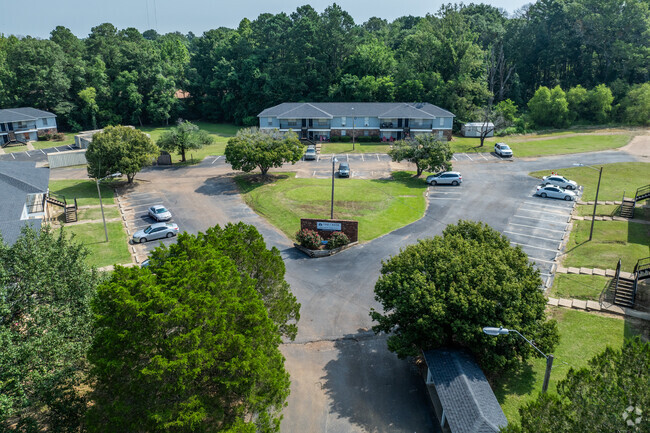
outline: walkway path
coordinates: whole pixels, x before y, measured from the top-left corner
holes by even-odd
[[[547,304],[551,306],[576,309],[588,312],[602,312],[624,316],[628,316],[650,321],[650,313],[640,311],[611,304],[609,306],[596,301],[589,300],[567,299],[562,298],[556,299],[549,296]]]

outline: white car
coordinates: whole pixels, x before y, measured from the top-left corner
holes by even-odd
[[[513,153],[511,149],[507,144],[503,143],[496,143],[494,147],[494,150],[496,154],[502,157],[512,157]]]
[[[461,173],[457,172],[443,172],[428,176],[425,182],[431,185],[444,184],[450,184],[456,186],[462,183],[462,177]]]
[[[558,186],[565,189],[574,190],[578,189],[578,185],[576,182],[559,175],[551,175],[543,177],[542,181],[542,185],[551,185]]]
[[[157,221],[169,221],[172,217],[171,213],[162,205],[153,205],[148,210],[148,215]]]
[[[134,243],[141,243],[146,242],[150,240],[165,238],[169,238],[178,234],[179,230],[177,224],[171,223],[156,223],[149,226],[143,230],[138,231],[134,234],[132,239]]]
[[[563,189],[563,188],[557,186],[549,185],[547,186],[538,186],[535,194],[543,198],[547,197],[552,198],[561,199],[569,201],[575,200],[576,194],[572,191]]]

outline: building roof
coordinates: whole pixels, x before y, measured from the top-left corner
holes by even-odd
[[[464,125],[464,126],[477,127],[487,126],[488,127],[494,126],[495,125],[491,122],[483,123],[485,122],[466,122]]]
[[[396,102],[392,103],[370,102],[313,102],[311,103],[283,103],[263,110],[257,117],[298,118],[314,118],[351,117],[406,118],[433,119],[439,117],[456,117],[453,113],[428,103],[412,103]]]
[[[4,123],[13,122],[35,120],[42,118],[54,118],[57,116],[55,114],[45,111],[29,107],[21,107],[23,108],[0,109],[0,123]]]
[[[500,428],[507,425],[507,420],[490,386],[481,369],[467,353],[459,350],[441,348],[424,352],[424,356],[437,393],[445,413],[446,418],[452,433],[487,433],[498,432]]]
[[[0,234],[5,243],[13,244],[17,239],[23,226],[29,224],[36,228],[40,228],[41,220],[21,220],[23,210],[28,194],[39,193],[47,191],[49,180],[49,168],[36,168],[36,164],[31,162],[0,161]]]

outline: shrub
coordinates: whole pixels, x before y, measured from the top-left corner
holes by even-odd
[[[52,137],[52,135],[48,133],[46,133],[39,136],[38,137],[38,141],[49,141]]]
[[[299,244],[303,247],[314,250],[319,249],[321,244],[322,239],[320,235],[315,231],[307,229],[302,229],[296,233],[296,239]]]
[[[340,136],[331,136],[330,138],[330,142],[334,143],[336,142],[340,142]]]
[[[333,249],[341,247],[350,243],[348,236],[342,232],[338,231],[333,233],[330,237],[326,246],[327,249]]]
[[[352,141],[351,136],[341,136],[340,139],[341,142],[348,143]]]
[[[63,133],[58,132],[51,135],[52,139],[56,141],[60,141],[64,140],[65,136]]]
[[[509,135],[515,134],[518,132],[517,127],[508,127],[498,131],[497,135],[501,137]]]

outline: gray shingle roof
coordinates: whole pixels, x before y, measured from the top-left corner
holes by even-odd
[[[33,162],[0,161],[0,233],[5,243],[13,244],[19,236],[21,228],[26,224],[30,224],[36,228],[40,228],[41,220],[21,220],[22,211],[28,194],[47,191],[49,180],[49,168],[36,168]]]
[[[283,103],[263,110],[257,117],[302,118],[316,118],[324,116],[314,116],[315,110],[329,114],[328,118],[345,116],[391,118],[415,118],[430,119],[438,117],[455,117],[453,113],[428,103],[405,103],[401,102],[389,103],[371,102],[373,103],[357,102],[314,102],[310,103]]]
[[[29,107],[20,107],[22,108],[0,109],[0,123],[4,123],[13,122],[35,120],[39,118],[53,118],[57,116],[52,113],[45,111]]]
[[[507,425],[507,420],[490,386],[481,369],[467,353],[457,350],[441,348],[424,352],[424,356],[451,431],[455,433],[487,433],[498,432],[500,428]]]

